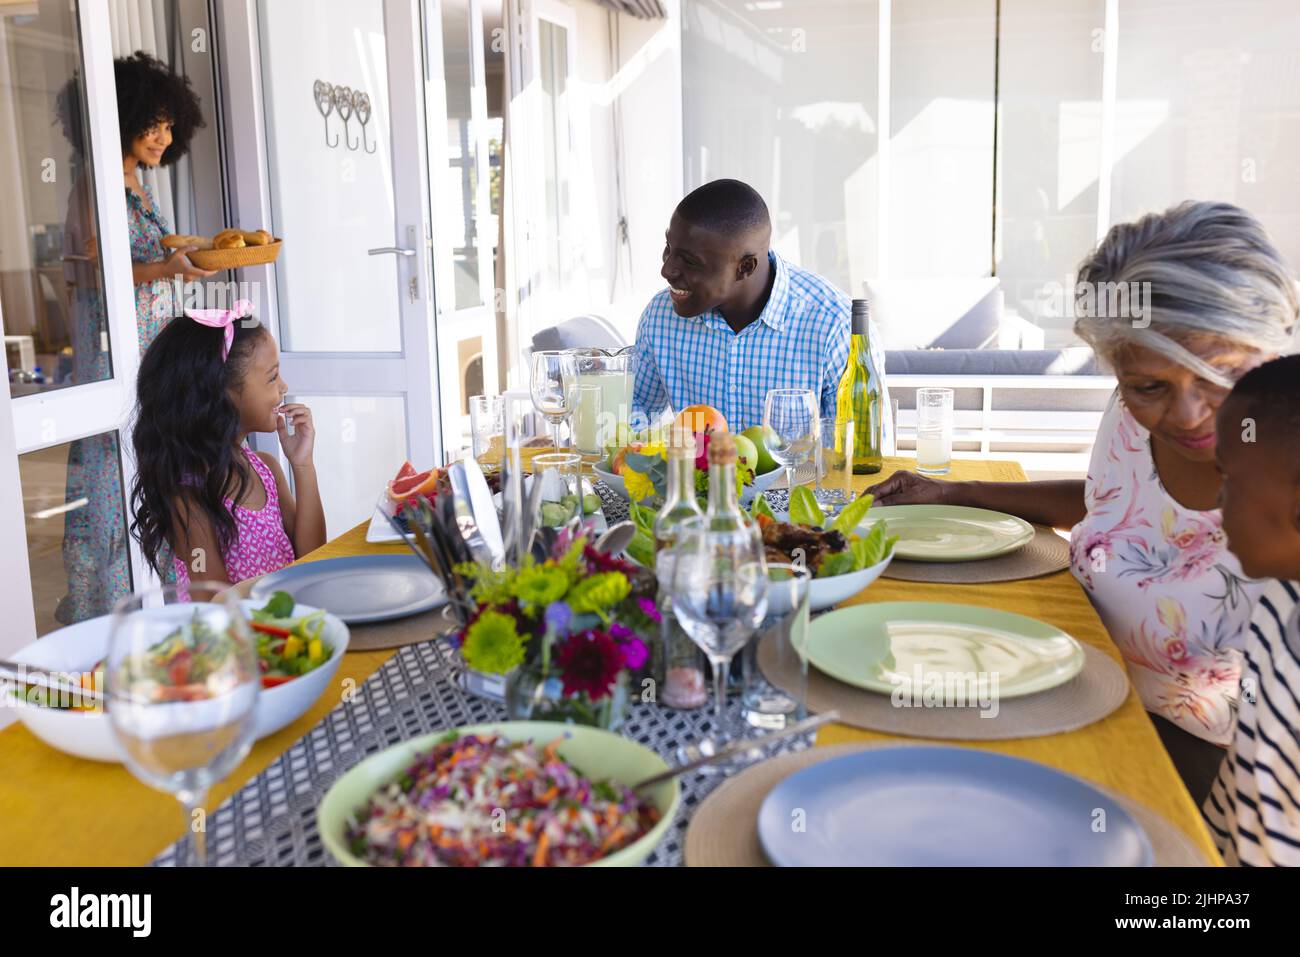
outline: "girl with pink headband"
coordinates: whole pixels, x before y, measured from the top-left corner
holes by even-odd
[[[314,424],[307,406],[282,401],[289,388],[280,376],[278,344],[251,315],[251,303],[240,299],[231,310],[192,310],[162,331],[144,355],[138,376],[136,419],[132,436],[137,469],[131,492],[131,529],[148,561],[163,578],[173,569],[178,583],[203,580],[232,584],[277,570],[326,542],[325,522],[313,460]],[[275,432],[293,473],[296,498],[276,457],[248,449],[244,442],[251,432]]]

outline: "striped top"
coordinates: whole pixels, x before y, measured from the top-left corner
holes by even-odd
[[[1300,582],[1272,581],[1258,600],[1247,635],[1240,707],[1234,741],[1203,809],[1225,861],[1232,866],[1300,866]]]
[[[717,309],[691,318],[676,314],[667,288],[655,295],[642,313],[636,336],[637,368],[632,406],[653,421],[669,407],[676,411],[701,403],[720,410],[733,434],[762,423],[764,401],[769,390],[781,388],[806,388],[818,393],[822,417],[834,417],[838,385],[849,353],[851,300],[828,280],[791,264],[769,250],[774,277],[769,297],[758,319],[736,334]],[[892,449],[892,417],[887,385],[882,381],[882,450]],[[885,369],[880,336],[873,322],[869,334],[871,352],[878,372],[884,379]]]

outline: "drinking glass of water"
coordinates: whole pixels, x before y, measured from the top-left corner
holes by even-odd
[[[768,578],[768,595],[766,615],[758,632],[746,646],[742,658],[744,682],[742,709],[746,722],[755,727],[771,730],[779,730],[806,717],[806,689],[801,687],[792,692],[775,687],[763,677],[757,662],[759,644],[771,633],[776,643],[775,653],[783,665],[798,656],[802,665],[802,652],[809,614],[808,598],[811,575],[806,566],[784,563],[770,563],[766,565]]]
[[[475,458],[480,458],[492,451],[494,442],[498,443],[503,449],[505,426],[505,399],[501,396],[474,395],[470,397],[469,402],[471,427],[472,453]]]
[[[183,807],[195,864],[206,864],[204,805],[209,787],[225,778],[249,753],[255,733],[255,708],[261,684],[256,648],[246,616],[233,589],[202,583],[166,586],[151,593],[125,596],[114,608],[106,667],[107,715],[130,772],[145,784],[176,796]]]
[[[917,471],[928,474],[944,474],[950,470],[951,462],[953,422],[953,390],[946,388],[922,388],[917,390]]]
[[[816,451],[816,475],[815,496],[823,511],[829,515],[837,515],[855,496],[852,484],[855,431],[855,421],[851,419],[823,418],[820,425],[820,438]]]

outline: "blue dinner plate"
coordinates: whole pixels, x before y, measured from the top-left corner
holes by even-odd
[[[1146,833],[1119,804],[1084,781],[1034,762],[976,749],[908,746],[873,749],[821,762],[789,776],[768,794],[758,814],[759,837],[768,859],[780,866],[1151,866],[1154,856]]]
[[[416,555],[372,555],[334,558],[290,566],[265,576],[251,588],[252,599],[268,598],[274,591],[283,590],[292,595],[296,602],[325,609],[348,624],[356,624],[402,618],[430,610],[447,604],[444,586]]]

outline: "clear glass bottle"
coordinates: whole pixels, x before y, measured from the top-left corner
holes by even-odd
[[[736,463],[738,458],[738,451],[733,437],[726,433],[712,435],[708,452],[709,472],[709,491],[705,516],[710,529],[723,531],[750,527],[753,523],[740,504],[737,489]]]
[[[710,529],[720,531],[747,529],[757,538],[759,534],[757,526],[739,503],[736,468],[738,452],[733,436],[720,432],[711,438],[708,452],[709,470],[709,495],[705,512],[706,522]],[[729,694],[742,693],[744,688],[743,654],[736,654],[733,659],[727,682]],[[709,665],[708,679],[712,682],[712,671]]]
[[[836,422],[853,421],[855,426],[852,459],[853,474],[873,474],[882,470],[883,380],[872,359],[869,338],[869,301],[855,298],[852,303],[850,351],[837,391]]]
[[[672,708],[691,709],[700,707],[708,701],[704,654],[682,628],[675,616],[667,586],[671,579],[671,550],[676,538],[676,529],[683,521],[704,515],[695,496],[694,439],[690,432],[676,428],[669,431],[667,446],[668,468],[666,502],[655,518],[656,573],[659,581],[658,608],[661,616],[659,648],[655,649],[656,664],[653,672],[659,688],[659,702]]]

